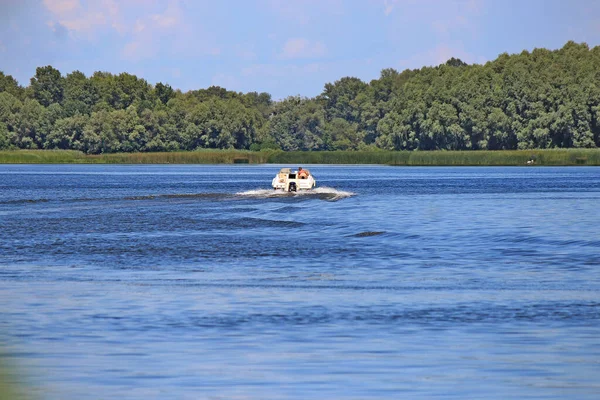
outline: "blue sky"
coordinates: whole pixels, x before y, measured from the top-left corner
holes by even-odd
[[[76,69],[89,75],[98,70],[115,73],[128,72],[154,83],[163,82],[185,91],[217,85],[238,91],[267,91],[278,100],[289,95],[315,96],[322,92],[324,84],[350,75],[366,81],[377,78],[382,69],[391,67],[400,70],[442,63],[452,56],[470,63],[485,63],[503,52],[514,53],[537,47],[559,48],[569,40],[587,43],[591,46],[600,45],[600,1],[592,0],[267,0],[0,0],[0,70],[15,77],[22,85],[28,85],[38,66],[53,65],[65,75]]]

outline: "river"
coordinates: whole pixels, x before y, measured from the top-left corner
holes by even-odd
[[[109,165],[0,165],[0,350],[5,361],[16,368],[19,383],[40,399],[172,398],[185,399],[338,399],[445,398],[598,399],[600,390],[600,167],[468,167],[306,166],[317,179],[317,191],[304,194],[275,194],[269,186],[280,165],[169,165],[153,166]]]

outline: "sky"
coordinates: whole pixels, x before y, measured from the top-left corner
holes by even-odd
[[[134,74],[152,84],[163,82],[183,91],[199,89],[215,85],[242,92],[268,92],[277,100],[293,95],[312,97],[320,94],[326,84],[347,76],[357,77],[366,82],[378,78],[382,69],[394,68],[400,71],[439,64],[454,56],[466,62],[482,64],[505,52],[510,54],[541,47],[557,50],[568,41],[585,42],[592,47],[600,45],[600,0],[220,0],[0,0],[0,71],[13,76],[22,86],[27,86],[37,67],[51,65],[65,75],[77,69],[89,76],[96,71]]]

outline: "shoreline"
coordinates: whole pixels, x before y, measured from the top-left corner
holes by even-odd
[[[306,152],[262,151],[258,152],[243,150],[206,150],[183,152],[139,153],[115,153],[95,155],[87,155],[79,151],[67,150],[18,150],[0,151],[0,164],[166,164],[312,164],[357,165],[422,166],[600,166],[600,149],[545,149],[543,150],[499,150],[495,151],[483,150],[459,151],[334,151]]]

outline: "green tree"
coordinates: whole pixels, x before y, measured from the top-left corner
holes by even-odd
[[[24,91],[22,87],[18,83],[11,75],[6,75],[0,70],[0,93],[5,92],[9,93],[18,99],[22,100],[24,95]]]
[[[119,110],[126,109],[135,102],[148,101],[152,102],[153,98],[152,89],[150,85],[143,79],[139,79],[134,75],[123,73],[116,75],[106,72],[95,72],[90,79],[94,91],[99,95],[99,100],[94,107],[94,111],[105,110]]]
[[[0,122],[5,124],[9,132],[13,132],[17,130],[17,125],[18,127],[21,112],[23,105],[21,101],[14,96],[8,92],[0,92]]]
[[[325,124],[325,136],[327,139],[326,147],[331,150],[358,150],[363,142],[364,135],[358,129],[357,125],[351,123],[341,118],[335,118],[330,122]]]
[[[4,150],[9,148],[10,147],[9,134],[7,126],[2,122],[0,122],[0,150]]]
[[[155,89],[156,95],[160,101],[164,104],[167,104],[169,100],[175,96],[175,92],[170,85],[160,82],[156,84]]]
[[[323,108],[318,102],[297,96],[295,97],[289,97],[274,105],[273,115],[270,121],[269,130],[269,135],[281,149],[288,151],[305,150],[321,150],[325,148],[325,143],[329,141],[324,135],[325,115]]]
[[[271,113],[272,106],[273,102],[270,94],[265,92],[260,93],[254,92],[250,92],[242,96],[242,100],[245,106],[250,108],[254,108],[258,110],[261,114],[264,119],[268,119]]]
[[[87,124],[85,125],[81,141],[81,150],[88,154],[97,154],[109,152],[110,148],[109,140],[113,139],[109,137],[111,132],[109,124],[109,112],[103,110],[96,112],[92,112]]]
[[[75,71],[65,76],[64,93],[64,98],[63,105],[64,111],[67,116],[73,116],[77,114],[90,114],[93,107],[100,99],[100,95],[97,88],[93,84],[81,71]]]
[[[64,83],[64,79],[59,71],[51,66],[44,67],[40,67],[36,68],[36,74],[31,80],[31,86],[34,98],[43,106],[46,107],[53,103],[59,103],[63,101]]]
[[[447,66],[456,67],[460,67],[467,66],[468,64],[457,58],[452,57],[445,63]]]
[[[179,133],[178,127],[171,122],[167,109],[158,108],[153,110],[146,109],[141,113],[140,122],[143,126],[145,130],[145,135],[146,139],[140,150],[143,151],[164,151],[173,150],[179,148],[190,150],[190,148],[184,146],[184,143]]]
[[[367,89],[368,85],[358,78],[352,77],[345,77],[332,84],[327,83],[323,92],[320,97],[325,106],[326,114],[329,121],[335,118],[341,118],[346,120],[351,123],[355,123],[359,121],[360,112],[355,101],[356,98],[359,94]]]
[[[55,122],[51,131],[46,140],[45,148],[52,149],[71,149],[85,151],[84,140],[84,132],[90,118],[86,115],[76,115],[74,116],[60,119]]]
[[[125,73],[96,72],[89,78],[77,70],[64,77],[52,66],[38,68],[28,87],[23,88],[9,75],[0,72],[0,121],[4,137],[11,146],[21,148],[75,148],[91,153],[126,151],[168,151],[182,149],[216,148],[308,150],[362,149],[376,147],[395,150],[464,149],[516,149],[514,148],[600,147],[600,47],[591,48],[585,43],[568,42],[559,50],[536,49],[511,55],[505,53],[484,65],[469,65],[454,57],[438,66],[399,72],[390,68],[382,70],[379,78],[366,83],[357,78],[346,77],[325,85],[323,93],[315,98],[290,97],[274,102],[268,93],[240,93],[215,86],[183,93],[162,82],[153,87],[137,76]]]
[[[35,149],[42,148],[50,129],[48,118],[47,110],[35,100],[26,99],[20,111],[15,129],[11,136],[11,141],[18,147],[24,149]]]

